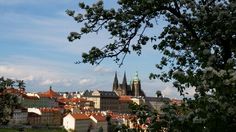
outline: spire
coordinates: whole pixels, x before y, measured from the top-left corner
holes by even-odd
[[[115,75],[113,83],[113,91],[118,88],[118,83],[117,72],[115,72]]]
[[[126,72],[124,72],[123,82],[122,85],[126,87],[127,85]]]

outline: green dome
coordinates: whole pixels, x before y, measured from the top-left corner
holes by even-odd
[[[138,72],[136,72],[134,77],[133,80],[134,81],[139,81],[140,80],[138,76]]]

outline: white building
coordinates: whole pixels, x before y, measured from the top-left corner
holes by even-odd
[[[101,129],[103,130],[103,132],[107,132],[108,130],[107,131],[108,125],[106,119],[106,117],[100,113],[96,114],[94,114],[90,116],[90,118],[93,122],[93,128],[91,132],[98,132],[100,128]]]
[[[63,118],[63,124],[64,128],[68,131],[83,132],[87,132],[89,128],[91,130],[93,126],[92,127],[92,122],[90,118],[85,114],[77,113],[75,114],[69,114]]]

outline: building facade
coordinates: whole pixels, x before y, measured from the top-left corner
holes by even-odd
[[[15,125],[19,125],[26,124],[28,123],[27,117],[28,119],[28,114],[27,109],[23,108],[17,108],[13,110],[12,117],[10,120],[9,124]]]
[[[118,112],[118,108],[119,98],[115,92],[109,91],[102,91],[96,90],[94,91],[85,91],[84,95],[82,96],[85,98],[90,101],[93,101],[94,103],[94,108],[97,110],[105,111],[109,110],[111,111]]]
[[[28,108],[28,112],[31,113],[35,113],[30,115],[32,115],[31,120],[32,124],[35,125],[53,126],[60,126],[62,123],[62,114],[60,109],[56,108]],[[35,117],[37,119],[32,119]],[[37,122],[38,124],[34,123]],[[39,122],[36,121],[40,120],[39,121]]]

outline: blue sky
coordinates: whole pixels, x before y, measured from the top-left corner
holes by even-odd
[[[160,54],[157,52],[152,50],[150,46],[145,47],[141,56],[138,56],[134,54],[127,56],[124,64],[121,68],[111,60],[105,60],[100,66],[94,66],[87,64],[83,64],[77,65],[73,63],[77,60],[80,59],[81,53],[89,50],[94,45],[101,47],[105,44],[104,42],[109,41],[108,33],[103,31],[98,34],[93,34],[85,36],[80,40],[72,43],[67,41],[67,35],[72,31],[79,31],[80,27],[73,19],[66,15],[65,10],[68,9],[80,10],[77,7],[79,1],[75,0],[0,0],[0,12],[1,16],[0,21],[0,57],[0,76],[16,79],[26,80],[26,91],[44,91],[48,89],[51,84],[55,91],[82,91],[88,89],[111,90],[115,71],[118,71],[118,78],[121,83],[124,71],[126,71],[127,79],[131,80],[137,70],[142,83],[142,87],[145,93],[150,96],[155,96],[155,90],[161,90],[164,95],[171,97],[178,97],[176,89],[172,88],[172,84],[165,84],[158,80],[148,80],[149,73],[154,72],[159,72],[155,69],[155,65],[160,58]],[[105,0],[105,4],[108,8],[114,6],[114,3]],[[85,3],[93,3],[95,0],[89,0]]]

